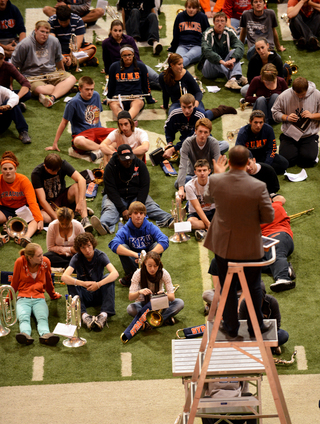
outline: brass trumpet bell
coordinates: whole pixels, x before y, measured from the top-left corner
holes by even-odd
[[[286,61],[284,62],[290,66],[292,73],[292,74],[296,74],[297,73],[299,68],[298,67],[295,63],[294,65],[294,60],[291,59],[291,56],[288,57],[290,58]]]
[[[15,238],[16,237],[20,238],[24,237],[27,232],[28,228],[28,226],[27,222],[23,219],[19,217],[14,217],[10,219],[9,219],[6,224],[6,229],[7,233],[11,238]]]

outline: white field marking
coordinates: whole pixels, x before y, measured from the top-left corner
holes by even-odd
[[[203,242],[199,242],[198,244],[199,248],[199,258],[200,262],[201,272],[203,287],[203,291],[212,289],[212,280],[211,276],[208,272],[209,266],[209,251],[203,246]]]
[[[297,360],[297,366],[298,370],[307,370],[308,368],[307,360],[306,358],[306,354],[304,346],[295,346],[294,348],[297,352],[296,358]]]
[[[132,375],[132,354],[129,352],[122,352],[121,355],[121,373],[122,377],[131,377]]]
[[[282,15],[287,13],[287,7],[288,7],[287,3],[283,3],[285,4],[278,4],[277,7],[277,18],[281,33],[282,40],[285,41],[293,41],[293,38],[288,24],[281,17]]]
[[[35,356],[33,360],[33,370],[32,381],[43,381],[44,367],[44,357],[42,356]]]

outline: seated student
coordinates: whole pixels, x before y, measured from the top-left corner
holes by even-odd
[[[237,34],[240,33],[240,20],[242,15],[245,10],[248,10],[252,8],[252,4],[250,0],[244,0],[240,2],[235,0],[225,0],[223,5],[222,10],[226,15],[227,16],[227,20],[226,24],[227,26],[232,28]]]
[[[23,18],[17,6],[13,5],[10,0],[2,0],[0,3],[0,45],[4,50],[6,59],[11,58],[12,54],[15,49],[16,45],[26,37],[26,30]]]
[[[289,87],[283,78],[277,76],[278,74],[276,67],[272,64],[268,63],[262,67],[260,75],[254,78],[250,83],[247,93],[245,97],[245,101],[253,104],[253,110],[259,110],[264,112],[266,119],[266,123],[270,125],[274,124],[271,109],[278,96]]]
[[[162,233],[158,227],[146,219],[147,211],[145,205],[139,201],[135,201],[130,204],[128,211],[129,220],[117,233],[114,239],[109,243],[109,247],[113,252],[118,254],[124,270],[125,272],[125,277],[119,280],[123,286],[130,286],[132,275],[138,267],[137,259],[138,261],[143,250],[147,252],[152,251],[162,254],[169,246],[169,241],[167,236]]]
[[[208,178],[211,171],[209,163],[206,159],[198,159],[194,165],[194,171],[195,175],[185,186],[186,198],[189,202],[189,212],[187,220],[191,222],[192,228],[195,232],[196,239],[200,241],[204,239],[215,211],[215,204],[205,203],[203,198],[205,190],[209,183],[209,179]]]
[[[121,48],[125,45],[130,45],[134,50],[134,54],[137,61],[141,61],[138,48],[135,41],[132,37],[128,35],[123,33],[124,29],[124,23],[118,19],[112,21],[110,28],[109,37],[105,39],[102,43],[102,52],[104,64],[104,70],[107,78],[109,71],[110,67],[114,62],[118,62],[121,58],[120,53]],[[146,65],[148,72],[149,76],[149,80],[151,88],[157,89],[161,89],[159,85],[159,75],[154,69],[147,65]]]
[[[200,60],[201,56],[201,44],[202,34],[210,25],[207,17],[200,9],[200,5],[199,0],[187,0],[185,4],[185,10],[177,14],[173,28],[173,39],[170,48],[167,50],[181,55],[183,60],[184,66],[185,67]]]
[[[247,75],[248,83],[241,88],[240,92],[243,97],[245,97],[249,86],[254,77],[259,76],[263,66],[269,63],[273,64],[276,68],[278,72],[278,77],[284,77],[283,64],[281,57],[273,50],[271,49],[269,44],[267,40],[263,37],[258,37],[255,43],[255,48],[256,52],[249,61],[248,66]]]
[[[185,94],[180,97],[180,107],[174,109],[169,115],[164,127],[166,139],[168,146],[165,151],[163,157],[169,159],[175,152],[179,152],[182,146],[183,141],[188,137],[193,136],[195,129],[195,125],[198,120],[205,117],[211,120],[215,119],[225,114],[237,114],[237,110],[232,107],[221,105],[210,110],[204,111],[199,107],[195,107],[195,98],[190,92]],[[173,144],[177,132],[180,132],[180,141],[174,145]]]
[[[122,20],[125,24],[125,28],[128,35],[132,36],[137,41],[143,41],[147,40],[148,44],[153,47],[153,54],[158,55],[160,54],[163,48],[159,40],[159,28],[158,19],[154,9],[155,9],[155,4],[154,0],[130,0],[132,1],[124,0],[119,0],[118,6],[122,11]]]
[[[109,71],[108,94],[108,104],[116,117],[122,109],[129,111],[132,119],[144,108],[145,104],[144,98],[123,101],[117,100],[112,100],[114,96],[121,95],[128,95],[128,94],[136,96],[142,95],[146,95],[145,98],[148,104],[151,104],[156,102],[152,97],[149,82],[148,72],[146,66],[141,62],[136,60],[134,53],[134,49],[130,46],[123,46],[120,51],[121,58],[119,62],[116,62],[111,65]]]
[[[86,231],[92,231],[92,226],[89,221],[85,194],[86,190],[86,182],[80,173],[73,168],[74,167],[64,160],[56,153],[50,153],[45,158],[43,163],[34,168],[31,175],[31,179],[40,205],[42,209],[42,214],[46,223],[50,222],[57,219],[56,207],[66,206],[71,208],[80,214],[82,218],[81,224]],[[75,183],[66,188],[65,176],[72,178]]]
[[[220,149],[222,153],[226,152],[229,146],[227,142],[220,142],[210,135],[212,128],[212,123],[206,118],[202,118],[197,121],[195,127],[195,135],[187,138],[183,143],[180,153],[180,160],[178,177],[175,183],[175,187],[179,190],[179,195],[181,199],[185,197],[184,189],[185,185],[191,178],[194,174],[194,169],[193,169],[195,162],[199,159],[206,159],[211,164],[214,158],[217,161],[220,155]],[[210,168],[213,169],[213,164]]]
[[[17,107],[10,109],[11,113],[4,116],[5,120],[5,126],[9,126],[11,124],[11,120],[7,118],[11,115],[19,134],[19,138],[23,144],[31,144],[31,139],[28,133],[28,124],[23,116],[22,112],[26,110],[26,105],[22,102],[29,100],[31,96],[30,89],[31,86],[27,79],[10,63],[4,60],[5,56],[4,50],[0,45],[0,86],[5,87],[9,90],[12,85],[13,80],[17,80],[17,81],[21,86],[20,90],[13,91],[18,95],[19,99],[19,103]],[[3,105],[3,100],[0,100],[0,104]],[[3,132],[1,127],[0,129],[0,133]]]
[[[10,217],[16,217],[16,210],[24,206],[28,206],[31,212],[33,218],[28,224],[27,232],[21,239],[16,237],[14,241],[24,247],[31,242],[31,238],[36,231],[41,231],[43,228],[43,218],[38,205],[34,189],[29,179],[22,174],[15,172],[20,163],[14,153],[10,151],[7,151],[2,154],[0,161],[1,172],[0,179],[0,225],[6,223]]]
[[[153,251],[147,252],[147,254],[142,264],[141,269],[139,269],[133,274],[129,291],[129,301],[136,301],[127,306],[127,310],[128,314],[134,317],[150,302],[150,295],[159,293],[164,291],[165,288],[169,301],[169,307],[163,310],[161,313],[164,325],[174,325],[175,321],[174,316],[178,314],[184,307],[183,299],[175,298],[174,289],[170,275],[164,268],[159,254]],[[122,334],[121,338],[123,342],[127,340]]]
[[[89,25],[94,25],[98,19],[104,15],[105,11],[101,8],[90,9],[91,4],[91,0],[63,0],[56,3],[55,7],[47,6],[43,7],[43,13],[49,17],[50,17],[56,13],[56,8],[62,5],[66,5],[70,8],[71,12],[77,14],[82,18],[83,22]]]
[[[266,294],[265,284],[261,280],[262,292],[262,311],[264,319],[276,319],[277,323],[278,347],[272,347],[272,353],[277,355],[281,355],[281,346],[287,342],[289,338],[288,332],[280,328],[281,324],[281,317],[279,305],[278,301],[276,300],[274,296]],[[240,305],[239,314],[239,320],[248,320],[248,311],[246,305],[245,299],[243,299]]]
[[[100,113],[103,111],[99,94],[94,90],[95,84],[92,78],[85,75],[79,79],[79,92],[66,105],[63,117],[57,130],[52,146],[46,148],[46,150],[55,150],[60,151],[57,144],[69,121],[71,123],[72,139],[72,148],[79,154],[88,154],[88,152],[98,150],[101,143],[114,128],[103,128],[100,121]]]
[[[37,77],[45,75],[45,78],[36,79],[31,82],[31,90],[34,95],[39,96],[39,101],[43,106],[48,108],[52,107],[55,101],[69,92],[76,82],[76,78],[69,73],[65,72],[60,43],[56,38],[50,35],[50,24],[45,21],[38,21],[35,26],[35,30],[26,38],[18,44],[12,56],[12,63],[26,78],[31,77]]]
[[[247,84],[247,78],[243,77],[240,61],[244,53],[244,45],[237,37],[234,31],[227,26],[227,16],[224,12],[219,12],[213,16],[214,28],[208,28],[203,35],[202,42],[202,56],[197,69],[201,70],[204,77],[210,79],[215,79],[222,75],[227,78],[226,88],[240,90],[243,85]]]
[[[265,163],[261,162],[257,163],[255,158],[253,156],[251,151],[249,157],[248,163],[246,172],[255,178],[266,183],[267,189],[270,195],[278,192],[280,188],[279,181],[276,173],[273,167]]]
[[[236,141],[236,145],[243,145],[250,151],[257,161],[268,164],[274,168],[277,174],[283,174],[289,166],[289,164],[286,158],[276,153],[277,147],[273,128],[265,122],[265,114],[259,110],[255,110],[250,114],[249,123],[240,129]]]
[[[81,302],[82,322],[90,329],[95,328],[101,331],[107,323],[107,318],[111,316],[115,315],[115,281],[119,275],[115,267],[111,264],[107,255],[96,248],[97,242],[91,233],[78,234],[74,241],[74,248],[77,253],[73,256],[68,267],[61,277],[62,281],[68,285],[68,293],[72,296],[79,295]],[[102,306],[99,315],[95,316],[87,314],[87,307],[91,306]],[[72,278],[71,273],[76,273],[78,277]],[[109,272],[109,274],[104,274],[105,267]]]
[[[287,15],[290,20],[289,26],[292,36],[296,42],[297,47],[301,49],[306,49],[312,51],[320,50],[320,44],[318,39],[320,28],[320,23],[319,6],[317,1],[293,0],[288,1]]]
[[[126,144],[119,146],[117,151],[112,157],[105,168],[104,175],[104,189],[101,210],[101,216],[100,221],[95,215],[91,219],[92,224],[100,235],[105,235],[114,232],[116,224],[121,216],[125,220],[129,219],[128,207],[135,200],[145,204],[148,216],[151,219],[156,220],[156,224],[160,227],[173,226],[173,218],[171,214],[162,210],[158,204],[156,204],[149,194],[150,178],[148,170],[145,164],[134,155],[130,146]]]
[[[84,37],[85,31],[86,33],[84,22],[78,15],[71,13],[71,9],[66,5],[56,7],[56,14],[50,17],[48,21],[51,27],[50,33],[56,37],[57,37],[61,45],[63,57],[63,62],[66,69],[76,66],[76,61],[71,53],[70,48],[71,35],[76,35],[76,51],[84,51],[88,56],[79,59],[79,64],[85,64],[85,66],[98,66],[99,62],[95,55],[97,50],[95,45],[85,42]]]
[[[277,51],[282,52],[286,50],[280,43],[276,28],[278,25],[275,13],[272,9],[266,9],[266,0],[251,0],[252,9],[244,11],[240,19],[240,40],[244,43],[247,36],[248,49],[247,54],[247,58],[249,61],[255,53],[255,42],[257,38],[264,37],[269,41],[271,48],[276,47]]]
[[[74,215],[73,211],[66,207],[61,207],[56,210],[57,218],[49,224],[47,233],[46,242],[48,251],[44,255],[50,260],[52,267],[61,268],[65,268],[68,266],[71,259],[76,252],[73,246],[76,236],[84,232],[83,226],[77,221],[73,219]]]
[[[17,343],[29,345],[35,342],[31,335],[31,314],[34,315],[37,321],[37,328],[39,335],[39,342],[46,345],[53,346],[57,344],[59,340],[59,336],[50,333],[48,321],[49,312],[44,293],[46,290],[52,300],[60,299],[61,295],[55,291],[52,281],[51,274],[50,260],[43,256],[43,252],[41,246],[35,243],[29,243],[25,248],[20,251],[20,256],[15,262],[11,285],[16,293],[18,291],[18,298],[16,306],[17,317],[19,322],[19,328],[20,332],[16,336]]]
[[[144,160],[146,152],[149,150],[149,138],[147,132],[139,128],[136,128],[133,120],[127,111],[123,110],[117,115],[118,128],[110,133],[106,139],[100,144],[100,150],[91,153],[91,158],[93,161],[100,157],[104,157],[104,165],[106,165],[115,151],[117,151],[118,147],[123,144],[130,145],[135,156],[140,160]]]
[[[290,220],[283,206],[287,200],[282,196],[278,195],[271,198],[275,216],[271,224],[261,224],[261,231],[263,236],[271,237],[280,241],[275,247],[276,251],[276,258],[275,262],[267,267],[262,267],[262,272],[271,273],[275,281],[270,287],[272,291],[277,292],[293,289],[296,285],[295,281],[296,275],[291,263],[286,259],[294,252],[293,234],[290,225]],[[271,258],[271,249],[265,253],[264,258],[267,260]]]

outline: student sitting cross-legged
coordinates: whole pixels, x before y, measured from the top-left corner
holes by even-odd
[[[168,248],[169,244],[168,237],[162,233],[158,227],[146,219],[147,212],[146,207],[142,202],[134,201],[129,205],[128,213],[130,218],[126,224],[118,231],[114,239],[108,244],[111,250],[119,255],[126,276],[119,281],[124,286],[130,286],[131,282],[131,277],[138,267],[137,259],[139,259],[140,255],[143,250],[147,252],[152,251],[162,254],[162,252]]]

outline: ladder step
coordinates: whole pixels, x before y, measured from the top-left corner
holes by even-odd
[[[224,398],[200,398],[198,408],[206,408],[225,407],[223,408],[230,407],[245,406],[255,407],[260,405],[260,403],[258,399],[254,396],[246,396],[246,397]]]

